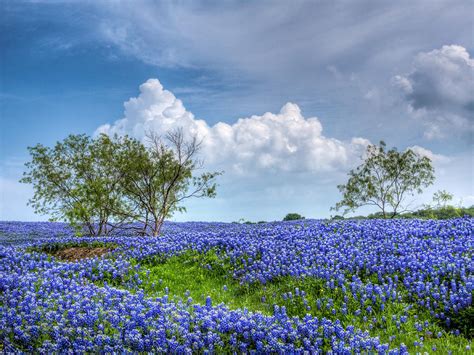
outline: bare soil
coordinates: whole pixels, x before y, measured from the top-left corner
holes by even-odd
[[[51,254],[55,257],[61,260],[68,261],[77,261],[83,259],[91,258],[100,256],[106,254],[114,248],[106,247],[69,247],[67,248],[61,249]]]

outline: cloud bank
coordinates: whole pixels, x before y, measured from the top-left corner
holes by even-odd
[[[412,71],[406,75],[398,75],[393,78],[393,82],[402,92],[411,112],[415,117],[423,120],[427,127],[425,134],[427,138],[442,138],[455,133],[463,135],[471,135],[474,131],[474,62],[466,48],[456,45],[446,45],[441,48],[428,52],[422,52],[417,55],[414,61]]]
[[[153,131],[163,135],[170,130],[181,128],[186,134],[195,135],[203,141],[202,152],[207,163],[219,167],[239,173],[249,173],[264,169],[265,170],[287,172],[327,172],[345,168],[360,158],[369,141],[362,138],[354,138],[347,142],[327,137],[322,134],[323,128],[317,117],[305,118],[296,104],[290,102],[285,104],[278,113],[267,113],[239,119],[233,124],[220,122],[210,127],[204,120],[196,119],[192,113],[186,110],[181,100],[177,99],[172,92],[165,90],[158,79],[150,79],[140,86],[140,94],[124,103],[125,110],[123,118],[112,124],[102,125],[96,130],[96,134],[127,134],[143,140],[147,131]]]

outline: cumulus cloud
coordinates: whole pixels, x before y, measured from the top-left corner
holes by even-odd
[[[412,71],[407,75],[398,75],[393,78],[393,84],[400,89],[409,106],[409,110],[415,117],[423,120],[427,126],[426,137],[431,138],[443,137],[453,133],[472,134],[474,130],[474,60],[463,46],[449,45],[432,51],[419,53],[415,58]]]
[[[429,158],[432,162],[437,163],[446,163],[450,162],[450,158],[446,156],[440,154],[436,154],[434,153],[430,150],[420,146],[416,145],[406,148],[411,150],[418,155],[423,156]]]
[[[267,113],[239,119],[233,124],[219,122],[211,127],[205,120],[196,119],[194,115],[185,108],[181,100],[177,99],[173,93],[164,89],[158,79],[150,79],[140,86],[140,94],[124,103],[125,110],[123,118],[112,124],[102,125],[96,130],[96,134],[128,134],[140,139],[144,139],[146,132],[150,130],[162,135],[173,129],[182,128],[185,134],[194,135],[203,140],[202,152],[207,163],[213,166],[239,173],[249,173],[260,170],[296,172],[326,172],[348,167],[360,158],[365,148],[371,142],[362,138],[354,138],[350,141],[342,141],[324,136],[322,124],[317,117],[304,118],[297,104],[291,103],[285,104],[278,113]]]

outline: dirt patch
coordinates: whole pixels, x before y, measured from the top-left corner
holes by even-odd
[[[69,247],[67,248],[61,249],[51,254],[55,257],[61,260],[70,261],[77,261],[83,259],[97,257],[105,254],[114,249],[113,248],[107,247]]]

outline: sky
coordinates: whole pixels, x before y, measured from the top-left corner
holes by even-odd
[[[225,1],[181,2],[161,1],[0,1],[0,220],[46,220],[48,216],[36,215],[27,202],[33,193],[32,187],[18,182],[29,159],[27,147],[39,143],[51,145],[71,134],[129,134],[141,140],[149,129],[161,133],[177,128],[203,139],[201,154],[207,170],[223,170],[215,199],[188,201],[187,213],[174,215],[173,220],[229,221],[246,220],[280,220],[289,212],[299,213],[308,218],[325,218],[335,213],[329,209],[341,198],[336,185],[346,182],[348,171],[360,164],[366,145],[384,140],[388,146],[404,150],[409,148],[432,159],[436,174],[436,183],[416,198],[416,207],[429,202],[434,192],[443,189],[453,193],[455,205],[474,205],[474,1],[425,1]],[[364,207],[355,214],[374,212]]]

